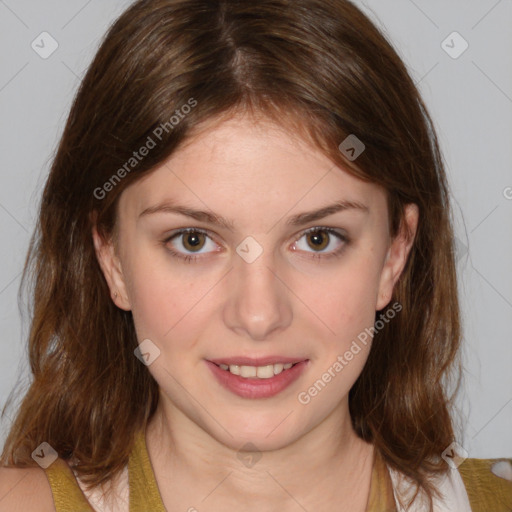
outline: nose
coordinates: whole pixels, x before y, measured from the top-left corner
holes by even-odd
[[[282,267],[276,268],[275,259],[270,251],[265,251],[254,261],[248,262],[236,254],[233,260],[233,269],[229,272],[227,284],[228,291],[223,313],[225,324],[239,335],[256,340],[267,340],[278,332],[286,329],[291,323],[293,316],[291,299],[293,295],[287,286],[285,274]]]

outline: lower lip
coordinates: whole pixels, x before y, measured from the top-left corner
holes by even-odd
[[[224,370],[210,361],[205,361],[221,385],[240,397],[253,399],[273,397],[285,389],[298,379],[308,364],[309,359],[296,364],[292,367],[269,379],[249,378],[244,378],[233,374],[228,370]]]

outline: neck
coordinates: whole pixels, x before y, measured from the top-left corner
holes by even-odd
[[[222,510],[222,502],[232,509],[237,502],[243,510],[279,509],[283,511],[296,509],[298,502],[308,510],[323,509],[332,504],[338,510],[365,511],[368,497],[373,459],[373,446],[359,439],[352,427],[347,404],[342,404],[317,427],[286,445],[274,450],[241,454],[238,449],[224,445],[172,405],[161,401],[146,430],[146,440],[149,455],[165,506],[182,501],[190,504],[200,496],[209,496],[207,504],[213,510]]]

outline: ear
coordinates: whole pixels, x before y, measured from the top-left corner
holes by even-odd
[[[388,305],[391,299],[395,283],[397,282],[405,266],[416,235],[419,215],[419,210],[417,204],[411,203],[405,206],[404,219],[401,224],[399,232],[395,238],[391,242],[381,274],[376,307],[377,311],[381,310]]]
[[[110,290],[112,301],[120,308],[127,311],[131,310],[131,305],[126,290],[126,286],[120,260],[116,253],[114,241],[111,239],[107,240],[99,234],[95,223],[93,223],[92,234],[97,259],[101,268]]]

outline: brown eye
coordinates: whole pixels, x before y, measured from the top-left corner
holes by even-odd
[[[187,228],[178,231],[162,240],[163,245],[173,258],[181,259],[187,262],[195,261],[207,257],[209,253],[219,252],[219,247],[214,241],[207,231],[197,228]]]
[[[204,233],[199,232],[195,231],[191,231],[182,234],[183,246],[187,251],[193,251],[200,250],[203,246],[205,241],[205,237]]]
[[[295,243],[295,249],[305,253],[309,253],[309,257],[316,259],[325,259],[334,256],[340,256],[344,251],[350,242],[348,236],[331,228],[321,227],[315,227],[302,233],[302,235]],[[303,242],[305,238],[306,243]]]
[[[317,230],[306,234],[307,239],[309,247],[316,250],[322,250],[326,248],[329,243],[329,234],[325,231],[321,230]]]

